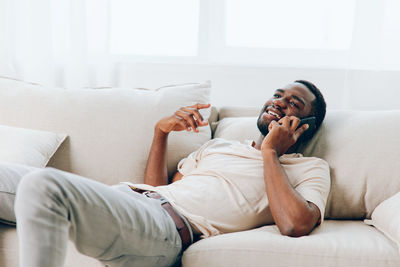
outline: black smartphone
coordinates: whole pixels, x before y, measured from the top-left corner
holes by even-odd
[[[300,123],[298,127],[302,126],[304,124],[308,124],[309,126],[309,128],[300,136],[299,140],[304,141],[306,141],[312,138],[315,131],[316,125],[315,126],[316,118],[317,117],[312,116],[311,117],[307,117],[300,120]]]

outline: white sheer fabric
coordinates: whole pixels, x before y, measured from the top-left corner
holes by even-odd
[[[84,86],[109,85],[111,81],[112,66],[106,53],[108,32],[107,19],[107,0],[86,1],[78,0],[0,0],[0,75],[18,78],[51,86],[80,87]]]
[[[128,52],[116,49],[115,43],[122,43],[124,34],[128,37],[126,43],[144,40],[134,30],[128,17],[139,13],[141,0],[130,0],[136,4],[127,5],[128,10],[135,6],[135,12],[124,12],[114,15],[112,7],[128,1],[98,0],[0,0],[0,75],[13,77],[50,86],[74,87],[97,86],[150,86],[212,79],[216,89],[221,88],[221,92],[215,91],[213,103],[228,105],[258,105],[256,96],[266,88],[271,88],[292,79],[303,78],[312,80],[321,85],[331,100],[329,106],[334,108],[377,109],[398,108],[396,97],[390,97],[390,103],[376,99],[377,92],[384,85],[389,88],[387,95],[394,96],[398,91],[398,77],[400,70],[400,0],[353,0],[347,10],[337,8],[329,11],[337,17],[353,15],[352,23],[347,24],[351,38],[341,49],[319,48],[258,47],[229,45],[229,23],[233,18],[226,19],[229,0],[202,0],[193,2],[194,13],[198,12],[198,43],[193,55],[185,56],[172,53],[145,55],[137,51]],[[182,6],[178,9],[172,5],[159,5],[153,0],[155,13],[147,11],[149,18],[162,23],[172,17],[190,12]],[[161,48],[155,51],[163,51],[173,35],[151,36]],[[318,1],[319,5],[334,6],[332,0]],[[157,35],[142,20],[146,33]],[[128,16],[125,25],[116,26],[116,21],[124,21],[123,16]],[[309,0],[295,7],[303,7],[317,1]],[[256,5],[257,1],[235,0]],[[239,16],[238,21],[246,22],[246,18]],[[314,13],[298,11],[305,16]],[[282,20],[291,20],[282,13]],[[284,22],[276,21],[277,27]],[[254,73],[248,77],[241,74]],[[121,31],[115,35],[115,28]],[[263,27],[258,27],[263,35]],[[177,29],[177,34],[185,34]],[[319,14],[316,18],[325,18]],[[354,98],[360,103],[354,104]],[[255,30],[248,26],[248,31]],[[156,16],[162,13],[166,16]],[[115,36],[121,37],[116,41]]]

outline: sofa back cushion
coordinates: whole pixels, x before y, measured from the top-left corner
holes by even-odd
[[[153,135],[154,125],[160,118],[172,115],[175,110],[182,106],[209,102],[210,83],[190,84],[163,87],[155,90],[126,88],[100,89],[79,89],[71,90],[52,88],[47,88],[37,85],[5,78],[0,78],[0,124],[68,134],[68,138],[61,146],[49,163],[50,166],[81,175],[109,184],[114,184],[120,181],[143,182],[144,171]],[[178,161],[196,149],[211,138],[211,132],[210,127],[200,127],[200,133],[186,132],[172,133],[169,139],[168,148],[168,169],[170,174],[175,171]],[[201,111],[203,116],[207,119],[209,115],[209,109]]]
[[[304,156],[311,155],[325,159],[331,167],[331,193],[328,199],[327,209],[329,218],[370,218],[373,211],[381,202],[390,197],[400,190],[400,148],[399,128],[400,122],[400,110],[398,111],[330,111],[325,122],[317,134],[310,142],[304,151]]]
[[[331,174],[331,191],[329,195],[325,214],[325,218],[340,219],[355,219],[370,218],[371,214],[377,205],[400,190],[400,140],[399,136],[400,124],[400,111],[341,111],[329,110],[325,120],[320,129],[302,151],[305,156],[313,156],[322,158],[329,163]],[[256,124],[258,109],[254,109],[254,117],[229,117],[218,122],[214,136],[224,138],[239,140],[254,139],[258,138],[259,134]],[[237,112],[224,111],[224,113],[238,116]],[[248,116],[249,112],[243,113]]]

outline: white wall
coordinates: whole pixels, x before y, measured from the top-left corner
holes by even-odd
[[[261,66],[257,67],[249,66],[233,66],[190,64],[121,63],[117,67],[115,81],[118,81],[118,86],[129,87],[145,87],[156,88],[168,84],[173,84],[185,82],[194,82],[212,80],[212,87],[211,100],[213,105],[220,106],[261,106],[271,95],[274,90],[297,79],[305,79],[314,82],[322,91],[330,109],[379,110],[386,109],[400,109],[400,85],[399,81],[400,72],[355,70],[323,69],[288,68],[278,68]]]

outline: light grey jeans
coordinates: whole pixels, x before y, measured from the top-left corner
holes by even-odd
[[[173,220],[166,211],[162,208],[159,200],[152,199],[132,191],[127,185],[108,186],[80,176],[50,168],[30,172],[22,178],[17,190],[15,209],[19,242],[19,259],[21,267],[54,267],[63,266],[67,248],[67,242],[70,238],[81,253],[97,259],[107,266],[172,266],[180,256],[181,248],[181,240]]]

